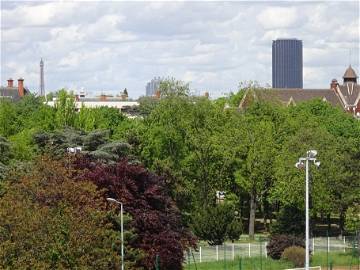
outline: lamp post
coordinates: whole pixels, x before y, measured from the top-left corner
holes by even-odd
[[[305,185],[305,217],[305,270],[309,270],[309,217],[309,161],[312,161],[318,168],[320,165],[320,161],[316,160],[317,151],[315,150],[310,150],[306,152],[306,157],[302,158],[304,157],[299,158],[299,161],[295,164],[296,168],[301,169],[305,167],[306,172]]]
[[[106,198],[108,202],[115,203],[119,205],[120,205],[120,209],[121,225],[121,270],[124,270],[124,238],[123,221],[123,203],[116,200],[117,199],[111,198]]]

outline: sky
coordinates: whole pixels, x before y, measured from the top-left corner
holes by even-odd
[[[243,1],[221,2],[216,1],[180,2],[63,1],[51,2],[9,1],[3,0],[1,6],[1,85],[6,85],[6,80],[11,77],[15,80],[22,76],[25,80],[25,85],[33,92],[39,92],[39,62],[42,57],[45,63],[45,88],[47,92],[65,88],[76,91],[85,90],[89,95],[110,94],[118,94],[126,87],[131,98],[136,98],[145,94],[145,84],[155,77],[172,77],[190,83],[191,91],[195,94],[202,94],[207,90],[213,98],[225,95],[231,91],[237,91],[240,82],[255,81],[264,86],[271,85],[271,52],[272,40],[279,38],[296,38],[303,41],[304,79],[304,88],[328,88],[331,80],[335,78],[341,80],[347,66],[351,64],[359,75],[360,27],[360,1],[322,1],[318,2],[300,1],[263,1],[259,2]]]

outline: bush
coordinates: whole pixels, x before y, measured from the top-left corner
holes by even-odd
[[[235,219],[227,226],[227,234],[229,239],[233,242],[239,239],[241,234],[243,233],[243,229],[241,220]]]
[[[295,267],[302,267],[304,266],[305,256],[305,249],[302,247],[296,246],[292,246],[285,249],[281,256],[282,259],[287,260],[293,263]]]
[[[282,254],[286,248],[293,246],[297,246],[305,248],[305,244],[303,239],[295,236],[293,235],[272,235],[270,239],[267,249],[268,254],[272,259],[279,260]]]
[[[288,205],[283,207],[282,207],[278,214],[277,213],[276,222],[272,225],[271,229],[271,233],[274,234],[287,234],[302,235],[305,230],[305,218],[304,211],[293,205]]]
[[[198,211],[194,214],[193,221],[193,230],[197,236],[203,240],[207,241],[209,245],[221,245],[225,240],[228,234],[228,228],[234,219],[234,210],[232,206],[226,203],[213,206],[209,206],[203,209]]]

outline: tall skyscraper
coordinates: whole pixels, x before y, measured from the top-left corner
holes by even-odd
[[[45,96],[45,92],[44,77],[44,63],[42,58],[41,57],[40,66],[40,84],[39,95],[41,96]]]
[[[146,88],[146,96],[152,96],[156,94],[156,92],[159,88],[161,80],[160,77],[155,78],[151,80],[151,81],[147,83]]]
[[[302,45],[302,41],[297,39],[278,39],[273,41],[272,46],[272,88],[303,88],[303,62]]]

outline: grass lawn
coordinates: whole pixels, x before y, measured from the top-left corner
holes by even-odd
[[[242,258],[242,270],[281,270],[294,267],[290,262],[279,260],[281,261],[276,261],[269,258]],[[226,261],[226,265],[224,261],[210,262],[206,262],[193,264],[187,265],[184,266],[184,270],[226,270],[239,270],[239,259],[233,260],[235,261],[230,260]],[[358,269],[353,267],[358,263],[356,259],[352,257],[350,252],[346,253],[335,253],[331,252],[329,255],[329,261],[333,262],[333,266],[350,266],[352,263],[352,269]],[[314,253],[316,254],[312,257],[311,266],[319,266],[326,267],[327,263],[327,253],[325,252]]]
[[[260,269],[267,270],[275,270],[284,269],[292,267],[291,263],[283,261],[277,261],[269,259],[263,258],[243,258],[242,261],[242,270],[256,270]],[[223,269],[230,270],[240,270],[239,263],[239,259],[233,260],[226,261],[226,266],[224,261],[212,262],[197,263],[195,268],[195,264],[185,265],[184,270],[196,270],[194,269],[201,270],[219,270]],[[261,267],[262,264],[262,269]]]
[[[357,262],[357,258],[352,257],[352,256],[351,252],[341,253],[336,253],[330,252],[329,255],[329,262],[333,262],[333,266],[348,266],[352,265],[354,270],[358,268],[354,268],[354,265],[357,265],[358,261]],[[325,266],[327,265],[327,253],[325,252],[318,252],[320,253],[315,253],[313,257],[312,258],[311,265],[318,266],[318,265]]]

